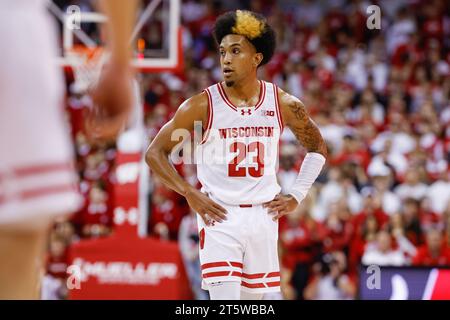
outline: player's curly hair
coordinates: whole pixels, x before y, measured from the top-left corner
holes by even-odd
[[[275,52],[276,42],[275,32],[262,15],[250,11],[242,10],[238,10],[225,13],[218,17],[215,23],[213,31],[213,35],[218,45],[226,35],[233,34],[237,34],[245,36],[248,40],[255,48],[258,53],[262,53],[263,59],[259,65],[263,65],[269,62]]]

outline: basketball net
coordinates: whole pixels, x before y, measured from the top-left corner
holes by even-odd
[[[66,52],[69,63],[72,68],[74,77],[74,81],[72,89],[73,93],[83,94],[89,91],[96,83],[99,79],[102,67],[106,59],[105,49],[101,47],[90,48],[82,46],[75,46]]]

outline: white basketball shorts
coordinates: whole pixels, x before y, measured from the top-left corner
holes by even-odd
[[[199,233],[200,259],[202,274],[202,289],[208,290],[209,285],[215,282],[235,281],[240,283],[243,291],[254,293],[280,292],[280,272],[277,246],[278,236],[278,221],[273,221],[272,216],[267,213],[267,208],[263,208],[262,204],[243,207],[236,205],[228,205],[212,197],[210,198],[227,210],[227,219],[220,223],[216,222],[211,226],[206,225],[200,215],[197,214]]]
[[[77,191],[77,177],[73,164],[72,146],[64,113],[64,80],[62,74],[55,62],[56,52],[56,35],[45,7],[45,1],[37,2],[29,0],[29,6],[24,3],[20,6],[11,1],[0,4],[0,38],[2,42],[0,53],[0,225],[35,223],[44,219],[44,215],[51,218],[56,215],[71,213],[81,205],[81,198]]]

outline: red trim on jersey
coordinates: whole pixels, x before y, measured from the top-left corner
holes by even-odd
[[[242,273],[237,271],[233,271],[231,274],[231,276],[235,276],[240,277],[242,276]]]
[[[204,246],[205,238],[205,230],[203,227],[199,233],[200,249],[201,250],[203,250]]]
[[[283,122],[280,109],[278,97],[278,88],[274,83],[273,85],[274,89],[274,93],[276,109],[278,120],[280,128],[280,132],[284,131],[283,130]]]
[[[235,111],[237,111],[237,108],[230,102],[228,100],[223,90],[221,83],[218,83],[217,86],[218,90],[223,101],[231,108]]]
[[[261,85],[260,94],[259,102],[256,104],[255,109],[256,110],[262,105],[265,99],[266,93],[266,86],[264,81],[261,81]]]
[[[78,191],[74,184],[66,184],[62,185],[58,185],[45,187],[41,187],[34,189],[26,190],[21,192],[13,198],[23,200],[29,200],[35,198],[64,193],[72,192],[77,193]],[[4,195],[0,199],[0,204],[6,203],[8,200]]]
[[[208,101],[208,120],[206,128],[204,132],[204,136],[200,144],[202,144],[207,141],[212,124],[213,118],[213,110],[211,94],[209,91],[208,87],[207,89],[203,90],[207,93]]]
[[[221,96],[225,103],[229,106],[235,111],[239,108],[235,106],[227,96],[225,91],[223,88],[221,83],[219,82],[217,85]],[[256,105],[255,106],[255,110],[261,106],[265,98],[265,92],[266,90],[264,81],[260,81],[260,91],[258,101]]]

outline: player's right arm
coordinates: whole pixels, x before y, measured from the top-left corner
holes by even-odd
[[[209,224],[209,220],[206,216],[219,222],[225,219],[226,210],[222,207],[213,201],[207,196],[185,181],[177,172],[170,162],[169,157],[174,147],[179,144],[179,140],[171,138],[174,131],[178,129],[185,129],[192,133],[195,121],[200,121],[205,125],[207,121],[207,115],[208,101],[206,93],[201,93],[185,101],[179,108],[173,118],[163,126],[148,148],[146,154],[146,162],[163,184],[185,197],[188,203],[193,210],[201,215],[206,224]]]

